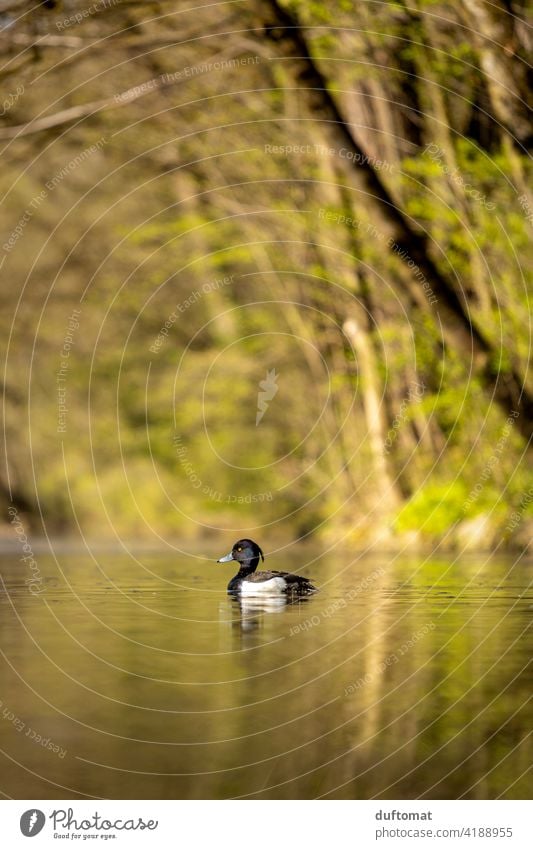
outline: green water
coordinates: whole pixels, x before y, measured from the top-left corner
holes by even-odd
[[[301,604],[241,608],[224,593],[232,568],[175,552],[93,553],[64,549],[58,554],[36,553],[37,571],[30,575],[18,552],[1,555],[0,617],[1,641],[0,739],[3,795],[15,798],[450,798],[523,798],[531,796],[532,644],[533,593],[531,586],[533,563],[483,555],[460,558],[365,557],[339,551],[321,555],[297,546],[268,558],[270,568],[290,567],[316,579],[322,591]],[[214,558],[228,548],[227,541],[208,555]]]

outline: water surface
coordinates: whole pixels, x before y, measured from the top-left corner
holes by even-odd
[[[1,691],[0,732],[3,794],[15,798],[526,798],[531,796],[532,590],[532,562],[496,557],[364,557],[347,551],[322,555],[295,547],[291,553],[291,568],[316,579],[322,591],[300,604],[240,605],[224,593],[232,568],[175,553],[61,551],[58,555],[36,554],[38,572],[29,573],[18,551],[0,556]],[[269,558],[270,568],[287,568],[282,552]]]

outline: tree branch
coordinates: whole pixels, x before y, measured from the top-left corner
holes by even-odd
[[[55,128],[78,120],[84,117],[96,114],[101,111],[128,105],[142,97],[155,91],[164,89],[179,83],[183,85],[183,80],[179,74],[162,75],[130,88],[112,97],[93,101],[88,103],[66,109],[52,115],[33,120],[25,124],[0,129],[0,140],[9,140]],[[211,57],[207,60],[190,68],[191,72],[211,62],[236,58],[234,50],[222,52]]]

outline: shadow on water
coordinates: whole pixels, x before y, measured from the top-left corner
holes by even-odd
[[[39,555],[40,593],[30,591],[19,555],[1,556],[0,645],[2,652],[2,686],[0,694],[0,733],[5,793],[15,798],[109,797],[114,798],[458,798],[530,798],[531,730],[531,564],[493,557],[376,560],[347,555],[314,560],[312,569],[322,591],[303,600],[238,600],[227,596],[221,575],[195,560],[165,555],[97,556],[65,551],[56,558]],[[306,562],[291,560],[291,569],[305,573]]]

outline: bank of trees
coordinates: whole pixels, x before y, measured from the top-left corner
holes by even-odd
[[[533,385],[529,369],[531,334],[527,257],[533,205],[528,189],[530,130],[527,78],[528,31],[522,5],[482,2],[387,4],[249,2],[194,8],[137,2],[87,6],[77,3],[5,3],[0,40],[6,94],[1,122],[3,238],[2,335],[6,344],[5,421],[8,461],[1,477],[2,495],[38,525],[110,534],[206,535],[206,527],[251,527],[272,521],[272,532],[347,537],[359,543],[401,538],[523,545],[530,535],[531,508],[528,446],[531,436]],[[256,427],[258,395],[262,390],[272,397]],[[73,308],[79,310],[79,328],[68,327]],[[58,430],[59,405],[64,404],[65,430]]]

